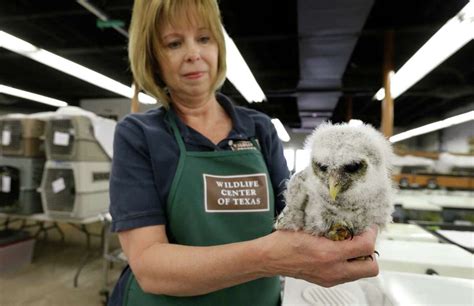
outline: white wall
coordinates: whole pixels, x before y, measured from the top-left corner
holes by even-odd
[[[474,121],[470,121],[468,122],[430,133],[411,138],[396,144],[396,145],[409,150],[434,151],[456,153],[469,153],[469,138],[474,137]],[[461,108],[453,107],[453,110],[447,114],[446,118],[474,110],[474,102],[465,107]],[[433,118],[425,118],[422,122],[418,122],[411,127],[412,128],[418,127],[438,120]],[[401,132],[396,130],[395,134]]]
[[[470,121],[465,123],[430,133],[411,138],[395,144],[398,147],[409,150],[413,150],[435,152],[470,153],[469,139],[474,137],[474,121]],[[283,143],[284,149],[287,150],[286,154],[291,154],[288,150],[294,150],[292,155],[294,159],[295,168],[299,168],[309,162],[300,156],[298,159],[296,151],[304,148],[304,141],[310,133],[296,133],[292,132],[287,128],[289,134],[291,139],[289,142]],[[446,116],[449,117],[474,110],[474,102],[463,108],[455,108]],[[418,127],[439,120],[435,118],[423,118],[423,120],[413,124],[410,128]],[[402,132],[404,130],[395,130],[394,134]]]
[[[309,133],[298,132],[294,132],[289,128],[285,127],[287,131],[290,136],[290,142],[283,142],[283,148],[284,146],[286,157],[288,165],[290,171],[298,171],[305,167],[309,161],[309,156],[304,155],[303,149],[304,147],[304,143]]]
[[[289,128],[285,128],[290,136],[290,141],[288,142],[283,142],[283,145],[285,149],[303,149],[305,139],[310,134],[308,133],[299,133],[301,132],[296,133],[292,132]]]
[[[441,132],[441,150],[443,151],[457,153],[470,153],[469,143],[469,139],[474,137],[474,121],[470,121],[465,123],[445,129]],[[474,101],[471,104],[463,108],[456,109],[448,114],[451,116],[457,115],[459,114],[474,110]]]
[[[441,151],[447,152],[458,153],[470,153],[469,140],[470,138],[474,138],[474,121],[470,121],[456,126],[451,127],[442,132]]]

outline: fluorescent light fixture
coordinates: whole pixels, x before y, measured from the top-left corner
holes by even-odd
[[[473,120],[474,120],[474,111],[470,111],[465,113],[455,116],[436,122],[429,124],[410,130],[400,133],[389,138],[390,142],[394,143],[400,141],[416,136],[428,133],[445,128],[456,125]]]
[[[386,88],[382,87],[377,92],[375,96],[376,99],[380,101],[384,99],[385,97],[385,89]],[[394,78],[395,73],[393,70],[389,72],[389,77],[391,86],[392,86]],[[391,89],[392,95],[392,99],[393,97],[393,92]]]
[[[150,96],[140,92],[138,94],[138,99],[141,103],[146,104],[154,104],[156,103],[156,99],[155,99]],[[133,93],[135,93],[135,85],[133,84],[132,83],[131,88]]]
[[[279,119],[273,118],[275,119],[271,119],[271,121],[275,127],[278,135],[281,140],[285,142],[288,142],[290,139],[290,137],[283,125]]]
[[[83,66],[33,45],[25,41],[3,31],[0,31],[0,46],[9,50],[27,57],[60,71],[87,82],[125,97],[130,98],[134,97],[132,88]],[[142,93],[139,97],[139,101],[146,104],[151,104],[156,103],[156,99],[153,98]]]
[[[28,42],[0,30],[0,46],[11,51],[22,55],[46,65],[87,82],[125,97],[130,98],[134,97],[132,88],[90,69],[71,61],[45,50],[37,47]],[[259,86],[250,70],[233,41],[224,30],[227,53],[227,77],[248,102],[260,102],[267,99]],[[155,104],[157,100],[152,97],[143,93],[139,93],[139,102],[146,104]]]
[[[284,156],[286,160],[289,171],[291,171],[294,169],[295,165],[295,150],[290,148],[288,149],[284,149]]]
[[[46,104],[57,107],[61,107],[69,105],[66,102],[48,97],[41,95],[18,89],[4,85],[0,84],[0,93],[2,93],[34,101]]]
[[[452,18],[419,49],[396,73],[393,77],[391,83],[391,92],[393,99],[398,97],[440,64],[474,38],[474,1],[472,0],[457,14]],[[383,100],[385,96],[384,88],[381,88],[374,97],[378,100]]]
[[[380,88],[377,92],[375,96],[375,99],[381,101],[385,98],[385,90],[382,86],[382,88]]]
[[[351,126],[359,126],[363,125],[363,121],[362,121],[358,119],[351,119],[348,124]]]
[[[229,80],[244,97],[249,103],[254,102],[261,102],[267,99],[266,98],[262,90],[258,84],[250,69],[246,63],[234,42],[229,36],[224,28],[223,28],[225,40],[227,57],[226,59],[227,69],[227,77]]]

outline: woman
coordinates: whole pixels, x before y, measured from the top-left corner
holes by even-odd
[[[278,275],[298,277],[326,286],[378,274],[376,261],[347,261],[352,258],[373,253],[376,230],[371,230],[349,242],[336,242],[298,232],[272,231],[273,218],[283,207],[281,196],[288,173],[281,144],[268,117],[253,110],[233,106],[228,98],[215,92],[225,80],[225,48],[218,7],[215,0],[136,0],[131,23],[129,52],[133,75],[139,86],[160,100],[164,106],[146,113],[128,116],[117,125],[114,146],[115,152],[110,190],[113,230],[119,232],[119,239],[130,265],[122,274],[111,298],[111,305],[278,305],[281,290]]]

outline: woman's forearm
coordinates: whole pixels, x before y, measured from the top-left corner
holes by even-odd
[[[145,292],[178,296],[190,296],[204,294],[264,277],[279,275],[300,278],[327,287],[365,277],[371,277],[378,274],[378,266],[375,260],[351,261],[349,259],[373,254],[376,236],[376,229],[371,229],[349,241],[332,241],[322,237],[316,237],[305,233],[286,231],[277,231],[263,237],[249,241],[223,245],[206,247],[198,247],[156,242],[140,252],[130,263],[133,271],[141,287]]]
[[[203,247],[186,246],[164,243],[155,243],[144,251],[135,264],[134,272],[141,287],[146,293],[163,294],[177,296],[187,296],[200,295],[260,278],[269,275],[265,272],[263,250],[257,239],[250,241],[217,246]]]

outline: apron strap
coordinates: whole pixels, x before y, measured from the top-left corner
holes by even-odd
[[[174,135],[179,147],[181,153],[182,152],[186,152],[186,148],[183,140],[178,128],[176,124],[176,121],[173,114],[168,110],[166,115],[173,131]]]
[[[261,148],[257,139],[255,136],[251,137],[249,140],[251,141],[255,148],[257,148],[261,153]]]

